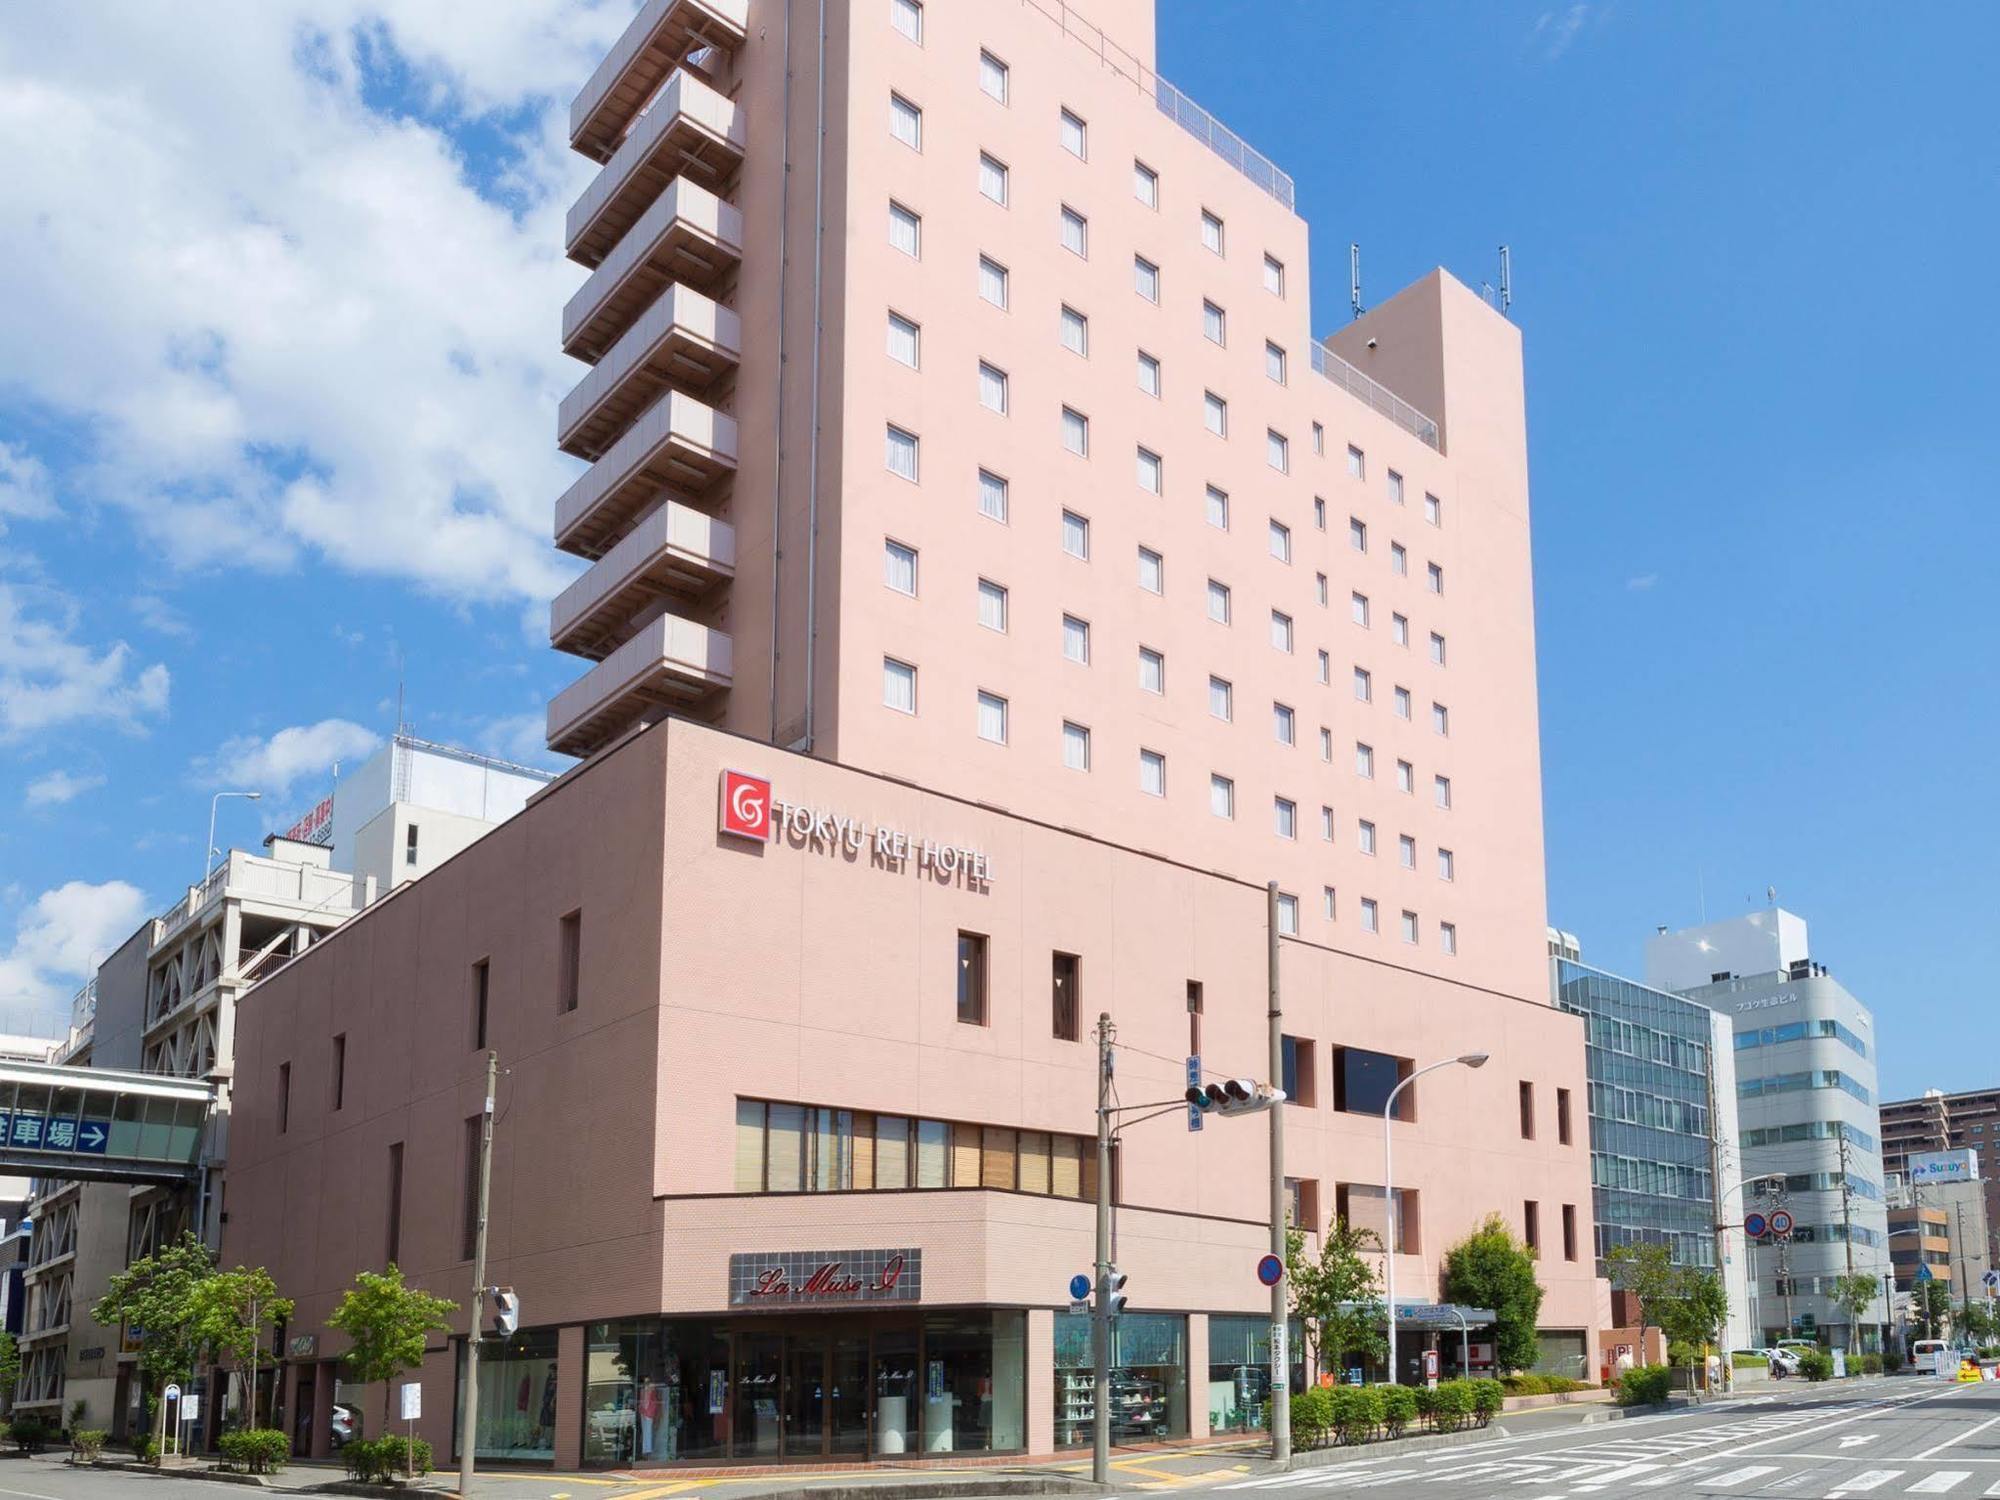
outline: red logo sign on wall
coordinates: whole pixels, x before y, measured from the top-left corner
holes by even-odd
[[[771,834],[772,787],[770,781],[733,770],[724,770],[721,775],[719,798],[719,828],[721,832],[760,841],[768,841]]]

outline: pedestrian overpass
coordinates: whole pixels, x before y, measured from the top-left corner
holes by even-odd
[[[208,1118],[216,1102],[217,1086],[203,1080],[90,1067],[8,1061],[0,1063],[0,1175],[165,1186],[196,1183]]]

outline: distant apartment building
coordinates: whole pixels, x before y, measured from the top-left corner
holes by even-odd
[[[1584,1018],[1596,1257],[1600,1275],[1608,1272],[1607,1256],[1619,1245],[1666,1245],[1675,1264],[1717,1272],[1729,1300],[1728,1347],[1746,1346],[1758,1326],[1751,1303],[1749,1248],[1741,1232],[1717,1228],[1741,1216],[1741,1167],[1734,1037],[1728,1018],[1700,1004],[1584,964],[1574,935],[1550,929],[1552,989],[1559,1007]],[[1637,1313],[1614,1310],[1613,1323],[1626,1327],[1640,1322]]]
[[[1994,1264],[2000,1264],[2000,1088],[1947,1093],[1929,1089],[1916,1098],[1886,1102],[1880,1107],[1885,1171],[1907,1176],[1911,1155],[1969,1150],[1976,1154],[1987,1228],[1987,1253]]]
[[[1912,1153],[1907,1165],[1887,1175],[1891,1259],[1898,1291],[1908,1293],[1919,1265],[1929,1266],[1932,1276],[1946,1285],[1955,1308],[1990,1296],[1983,1279],[1993,1266],[1991,1226],[1987,1216],[1986,1195],[1989,1185],[1981,1180],[1978,1155],[1969,1149],[1935,1153]]]
[[[1851,1270],[1883,1282],[1890,1268],[1877,1089],[1875,1026],[1872,1013],[1811,956],[1806,921],[1792,913],[1774,908],[1674,932],[1662,931],[1647,942],[1647,983],[1700,1003],[1728,1019],[1735,1033],[1736,1060],[1745,1209],[1789,1212],[1796,1225],[1788,1240],[1755,1246],[1755,1298],[1763,1339],[1824,1332],[1838,1347],[1871,1348],[1891,1315],[1886,1294],[1854,1323],[1830,1300],[1834,1278]]]

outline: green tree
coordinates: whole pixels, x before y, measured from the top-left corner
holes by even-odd
[[[1951,1297],[1949,1288],[1944,1282],[1934,1279],[1914,1281],[1912,1297],[1912,1317],[1922,1325],[1924,1337],[1941,1337],[1951,1314]]]
[[[421,1366],[429,1333],[449,1330],[449,1316],[459,1309],[456,1303],[407,1286],[401,1269],[392,1261],[383,1273],[361,1272],[327,1320],[328,1326],[346,1334],[351,1344],[345,1357],[359,1382],[384,1384],[384,1433],[391,1429],[391,1383],[401,1372]]]
[[[280,1296],[275,1281],[264,1267],[248,1268],[239,1266],[234,1271],[218,1272],[206,1279],[198,1293],[209,1343],[220,1353],[232,1357],[238,1365],[247,1365],[250,1394],[247,1426],[258,1427],[257,1364],[265,1330],[289,1319],[294,1311],[294,1300]]]
[[[1294,1227],[1287,1232],[1286,1277],[1292,1311],[1300,1318],[1317,1368],[1324,1368],[1329,1357],[1338,1368],[1350,1353],[1371,1360],[1386,1356],[1387,1342],[1377,1274],[1364,1255],[1382,1253],[1382,1240],[1371,1230],[1354,1228],[1337,1216],[1330,1224],[1317,1257],[1307,1254],[1305,1233]]]
[[[1986,1303],[1967,1301],[1960,1309],[1959,1327],[1973,1340],[1983,1345],[1992,1341],[2000,1334],[2000,1322]]]
[[[18,1345],[13,1334],[0,1328],[0,1396],[11,1401],[20,1373],[20,1355]]]
[[[1624,1244],[1612,1248],[1606,1256],[1607,1273],[1614,1288],[1631,1293],[1639,1304],[1641,1336],[1647,1326],[1662,1327],[1661,1310],[1664,1304],[1678,1296],[1678,1270],[1672,1263],[1670,1249],[1662,1244]]]
[[[128,1327],[139,1342],[138,1364],[156,1403],[156,1450],[164,1445],[166,1406],[163,1389],[170,1381],[190,1377],[213,1342],[212,1311],[203,1294],[203,1286],[216,1272],[208,1249],[192,1233],[184,1233],[180,1240],[138,1260],[109,1279],[107,1290],[94,1304],[90,1314],[100,1325]]]
[[[1536,1362],[1539,1352],[1536,1328],[1543,1292],[1536,1276],[1534,1252],[1515,1238],[1502,1219],[1495,1213],[1470,1235],[1447,1251],[1444,1266],[1444,1291],[1447,1298],[1460,1304],[1490,1308],[1496,1313],[1495,1342],[1496,1363],[1502,1371],[1526,1370]]]
[[[1728,1311],[1727,1293],[1718,1275],[1698,1268],[1673,1264],[1668,1246],[1655,1244],[1631,1244],[1614,1247],[1605,1258],[1612,1285],[1632,1293],[1639,1302],[1642,1334],[1646,1326],[1659,1327],[1688,1364],[1693,1364],[1703,1346],[1715,1342]]]
[[[1881,1294],[1881,1283],[1873,1273],[1856,1272],[1835,1277],[1830,1299],[1845,1315],[1850,1328],[1850,1347],[1858,1353],[1860,1347],[1859,1329],[1862,1318]]]

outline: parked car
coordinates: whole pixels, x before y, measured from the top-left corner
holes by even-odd
[[[335,1404],[331,1411],[331,1442],[334,1449],[339,1450],[352,1440],[360,1429],[360,1415],[357,1407],[347,1404]]]

